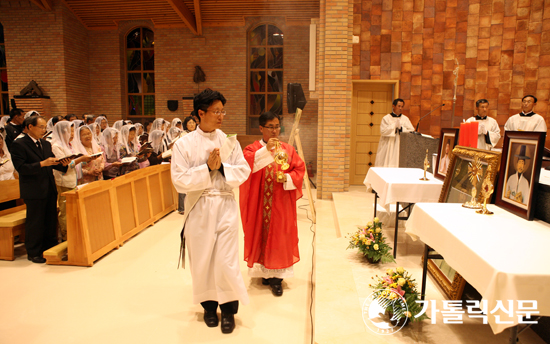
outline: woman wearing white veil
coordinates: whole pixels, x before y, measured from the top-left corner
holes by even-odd
[[[132,162],[128,164],[123,164],[120,170],[120,174],[122,175],[138,169],[139,169],[139,163],[145,161],[147,158],[143,156],[137,156],[140,146],[137,139],[137,131],[134,125],[126,125],[121,128],[120,142],[121,142],[119,151],[120,153],[120,158],[122,159],[126,157],[137,157],[137,159]]]
[[[81,174],[81,163],[92,160],[89,155],[85,155],[71,161],[67,167],[68,168],[66,173],[55,170],[53,172],[56,184],[58,199],[59,210],[58,217],[58,225],[60,232],[62,241],[67,241],[66,209],[66,197],[61,195],[65,192],[70,191],[76,188],[78,179]],[[52,150],[57,159],[60,159],[77,153],[71,142],[74,136],[74,123],[66,121],[60,121],[54,125],[53,129]]]
[[[82,177],[78,179],[78,185],[84,184],[99,180],[103,180],[103,172],[105,160],[103,154],[103,152],[93,137],[91,129],[87,126],[81,126],[83,127],[76,128],[74,138],[72,143],[76,152],[86,155],[92,155],[101,153],[101,155],[88,162],[84,162],[81,164],[82,168]]]
[[[76,119],[71,122],[75,124],[75,130],[84,125],[84,121],[77,119]]]
[[[105,154],[106,159],[103,174],[105,179],[111,179],[117,177],[119,174],[119,169],[122,165],[120,161],[120,141],[119,143],[120,132],[113,128],[106,128],[102,133],[101,145]]]
[[[151,129],[151,132],[155,130],[161,130],[165,132],[165,127],[164,122],[165,122],[163,118],[156,118],[153,122]]]
[[[182,121],[178,118],[174,118],[171,123],[171,128],[175,128],[176,127],[182,130],[183,130]]]
[[[114,123],[113,127],[119,131],[121,131],[122,127],[124,126],[124,122],[123,120],[119,120]]]
[[[101,133],[100,127],[95,123],[95,122],[88,125],[87,125],[90,129],[92,133],[94,139],[99,146],[101,141],[100,139]]]
[[[164,131],[160,130],[154,130],[150,133],[149,137],[153,150],[149,158],[150,165],[157,165],[165,161],[162,157],[162,153],[164,152],[164,143],[163,145],[165,135]]]
[[[100,127],[100,131],[103,132],[108,126],[109,128],[107,119],[103,116],[99,116],[95,119],[95,123]]]
[[[3,136],[0,136],[0,181],[9,180],[15,179],[15,171],[14,166],[12,162],[11,156],[9,152]]]

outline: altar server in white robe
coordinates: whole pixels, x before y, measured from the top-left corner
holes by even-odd
[[[375,163],[375,167],[398,167],[399,161],[400,132],[411,132],[415,130],[409,119],[404,115],[402,115],[404,104],[404,100],[398,98],[393,101],[392,106],[393,112],[383,117],[380,126],[380,133],[381,135],[379,143]]]
[[[488,100],[484,99],[479,99],[476,103],[476,108],[478,113],[476,116],[468,118],[466,122],[472,122],[476,121],[479,123],[478,128],[478,137],[477,148],[480,149],[490,150],[496,146],[501,137],[500,133],[500,129],[498,124],[496,120],[488,116],[489,108],[489,104]]]
[[[208,327],[218,326],[217,308],[219,303],[221,311],[221,328],[223,333],[231,333],[235,327],[234,316],[237,312],[239,303],[247,304],[249,299],[239,266],[238,238],[239,222],[239,209],[232,190],[238,187],[247,180],[251,171],[235,136],[229,137],[219,129],[226,113],[223,107],[227,100],[219,92],[208,89],[194,97],[194,109],[201,119],[200,127],[174,143],[171,168],[172,180],[178,193],[186,193],[183,237],[188,249],[193,288],[193,301],[202,305],[205,310],[204,320]]]
[[[526,154],[526,146],[521,144],[519,154],[513,155],[518,158],[515,166],[516,170],[516,173],[510,176],[506,184],[506,190],[505,197],[520,203],[526,205],[529,198],[530,185],[528,180],[525,178],[524,173],[527,169],[531,158]]]
[[[533,110],[537,102],[537,98],[531,95],[527,95],[522,98],[522,112],[514,115],[509,118],[506,123],[504,127],[504,131],[526,131],[545,132],[547,131],[547,127],[545,119],[540,115],[536,114]]]

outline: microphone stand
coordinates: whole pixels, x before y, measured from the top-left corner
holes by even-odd
[[[432,113],[436,110],[445,105],[446,104],[442,104],[433,109],[428,113],[419,119],[418,123],[417,124],[416,129],[414,133],[415,134],[420,135],[422,134],[418,132],[419,125],[421,120]]]

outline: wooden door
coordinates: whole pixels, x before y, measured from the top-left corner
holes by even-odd
[[[350,185],[361,185],[370,167],[374,165],[376,158],[376,154],[380,137],[380,124],[383,117],[392,111],[391,105],[393,94],[393,84],[377,83],[370,83],[366,84],[354,83],[353,87],[351,132]]]

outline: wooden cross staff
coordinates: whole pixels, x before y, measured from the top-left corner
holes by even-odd
[[[298,108],[297,107],[296,112],[295,119],[290,135],[288,144],[292,146],[296,139],[296,144],[299,155],[305,163],[305,159],[301,142],[299,134],[299,129],[298,127],[302,112],[302,109]],[[306,170],[304,176],[304,180],[306,188],[308,195],[308,199],[312,216],[312,222],[316,225],[316,212],[311,191],[311,188],[308,175]]]

